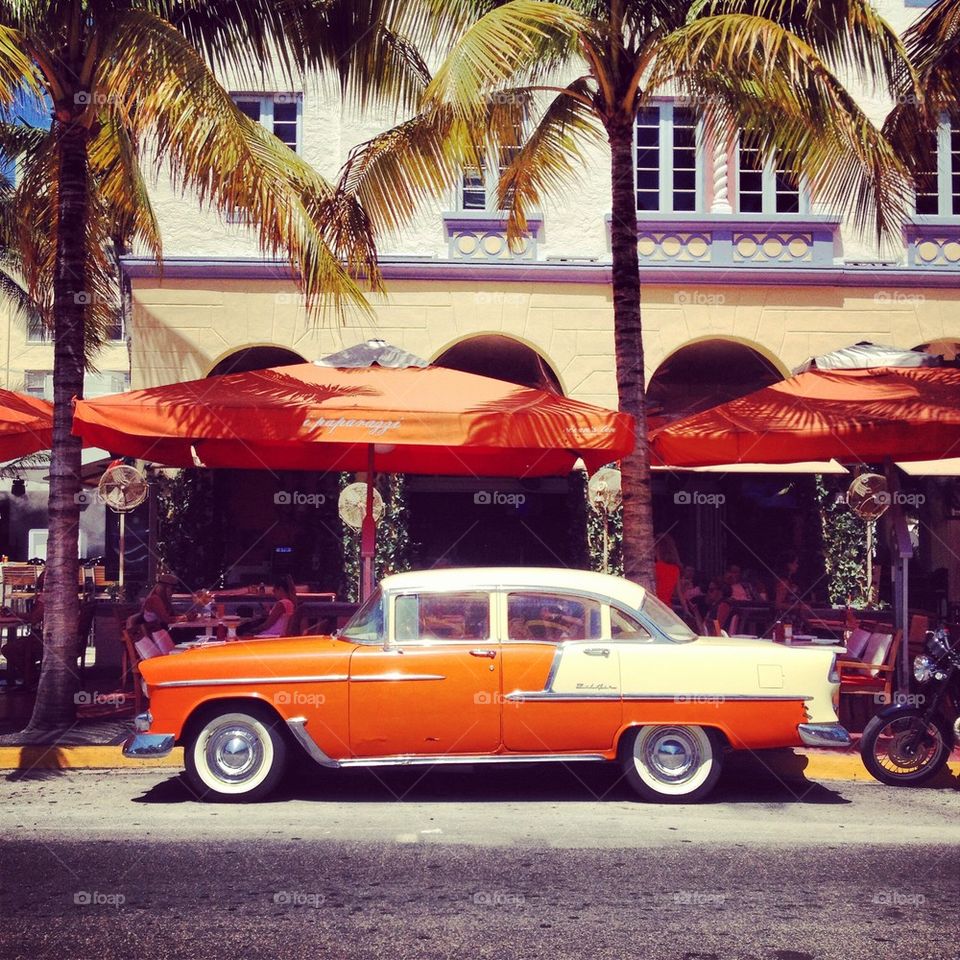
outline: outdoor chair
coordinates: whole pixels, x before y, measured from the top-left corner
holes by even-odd
[[[142,711],[143,693],[141,685],[141,676],[139,666],[141,658],[137,648],[136,642],[130,630],[124,627],[121,632],[121,642],[123,646],[123,660],[120,690],[125,693],[127,677],[129,677],[134,701],[134,714],[138,716]]]
[[[23,607],[23,601],[33,597],[36,585],[39,568],[30,563],[5,563],[0,566],[0,576],[2,576],[2,605],[14,608]]]
[[[82,687],[85,671],[85,660],[90,636],[93,626],[95,614],[95,604],[87,602],[81,605],[76,638],[76,653],[80,682]]]
[[[915,614],[911,616],[908,637],[907,654],[912,658],[925,652],[926,634],[930,627],[930,618],[922,614]]]
[[[837,664],[841,685],[840,689],[841,695],[872,695],[879,704],[887,704],[892,702],[897,657],[901,643],[902,635],[900,630],[892,634],[880,632],[871,633],[866,644],[863,655],[860,659],[838,659]]]

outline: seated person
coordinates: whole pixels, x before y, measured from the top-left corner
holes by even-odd
[[[731,602],[732,594],[732,589],[730,585],[722,580],[715,579],[710,582],[707,593],[708,608],[705,618],[708,622],[717,621],[720,630],[727,630],[731,622],[734,612],[734,607]]]
[[[139,618],[146,639],[151,642],[157,653],[163,654],[168,653],[175,646],[168,629],[170,624],[179,619],[174,612],[172,605],[173,587],[179,582],[173,574],[163,574],[157,578],[157,583],[143,601]]]
[[[23,623],[31,628],[27,635],[16,635],[11,627],[9,639],[0,649],[0,653],[6,658],[8,682],[25,683],[33,675],[33,665],[42,657],[42,648],[44,605],[43,587],[45,571],[42,571],[37,580],[36,589],[28,615],[23,619]]]
[[[238,629],[238,634],[244,636],[267,637],[277,637],[289,635],[289,626],[295,612],[295,592],[291,596],[292,590],[289,577],[275,579],[273,586],[274,603],[265,618],[259,618],[241,625]]]
[[[584,637],[584,623],[582,618],[566,614],[558,604],[544,604],[539,610],[539,620],[546,624],[550,636],[556,635],[563,639],[580,639]]]

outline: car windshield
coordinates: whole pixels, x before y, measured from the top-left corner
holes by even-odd
[[[381,591],[377,589],[362,605],[339,633],[339,637],[359,643],[382,643],[384,639],[384,627],[383,608]]]
[[[641,614],[662,632],[675,642],[689,642],[696,639],[696,635],[674,612],[652,593],[647,592],[640,608]]]

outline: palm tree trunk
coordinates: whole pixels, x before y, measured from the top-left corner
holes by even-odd
[[[625,577],[651,590],[655,588],[654,541],[650,469],[645,402],[645,386],[641,315],[641,294],[637,248],[637,222],[632,117],[622,116],[608,120],[606,127],[611,153],[612,188],[612,216],[611,231],[615,353],[619,402],[619,409],[634,417],[636,424],[636,444],[634,452],[621,461],[623,513],[623,560]]]
[[[59,144],[57,242],[54,287],[53,324],[55,353],[54,362],[54,413],[49,504],[49,530],[44,591],[44,654],[37,699],[28,730],[40,730],[71,723],[75,717],[75,697],[78,687],[76,649],[79,614],[78,585],[78,547],[81,441],[72,434],[72,398],[82,396],[84,368],[84,327],[90,294],[86,282],[86,229],[88,214],[88,132],[81,124],[58,121]]]

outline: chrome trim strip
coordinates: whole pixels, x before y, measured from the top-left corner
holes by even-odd
[[[293,683],[317,683],[345,681],[349,679],[347,674],[341,675],[264,677],[195,679],[178,681],[168,681],[150,685],[159,688],[202,686],[218,686],[235,685]]]
[[[606,757],[601,754],[531,754],[527,755],[402,755],[379,757],[345,759],[339,762],[339,767],[427,765],[461,765],[528,762],[572,762],[607,761]]]
[[[811,723],[798,724],[798,734],[805,745],[817,747],[842,747],[849,746],[852,742],[848,732],[840,723],[817,724]]]
[[[635,700],[684,703],[703,701],[791,701],[804,702],[814,699],[810,696],[727,694],[700,693],[696,694],[661,694],[628,692],[623,694],[556,693],[548,690],[540,691],[522,691],[518,690],[504,696],[504,700],[513,702],[534,701],[556,701]]]
[[[299,744],[305,751],[311,759],[321,766],[329,768],[336,768],[340,766],[339,762],[331,759],[316,743],[310,734],[306,729],[307,719],[301,716],[288,719],[287,724],[290,731]]]
[[[432,674],[408,674],[398,671],[385,673],[366,675],[354,676],[350,678],[350,683],[367,682],[375,682],[386,681],[390,682],[403,681],[424,681],[445,680],[447,676]]]
[[[124,741],[122,751],[124,757],[136,759],[151,758],[160,758],[169,755],[174,748],[175,740],[174,736],[170,734],[158,734],[138,733],[129,737]]]

